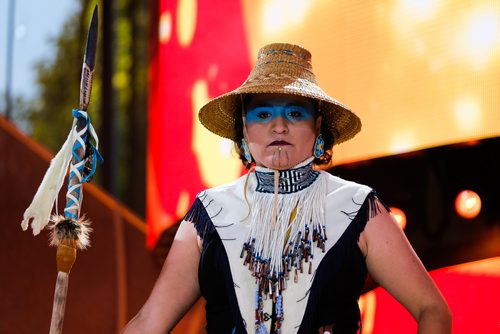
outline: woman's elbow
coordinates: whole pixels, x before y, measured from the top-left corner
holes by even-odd
[[[439,302],[429,305],[423,309],[417,319],[419,327],[426,328],[432,328],[433,330],[428,332],[437,333],[451,333],[452,325],[452,314],[450,308],[444,300]],[[428,333],[425,331],[421,333]]]

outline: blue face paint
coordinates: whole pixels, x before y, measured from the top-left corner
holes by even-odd
[[[257,106],[247,110],[246,116],[246,120],[247,124],[252,123],[258,123],[265,124],[270,122],[274,120],[279,117],[281,117],[289,122],[293,122],[306,121],[314,119],[314,111],[300,105],[291,104],[286,106],[278,105],[263,105]]]

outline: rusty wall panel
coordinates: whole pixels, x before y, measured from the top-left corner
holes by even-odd
[[[47,168],[51,154],[15,129],[12,125],[0,117],[0,291],[0,333],[45,333],[49,331],[54,287],[57,274],[55,263],[55,248],[48,247],[48,235],[45,230],[35,238],[30,231],[23,232],[20,226],[23,213],[30,203]],[[64,333],[116,333],[123,323],[137,312],[148,296],[158,272],[151,255],[145,248],[145,235],[126,218],[135,216],[95,186],[85,186],[83,209],[92,220],[91,246],[88,250],[79,252],[70,276],[64,326]],[[59,201],[61,209],[65,200],[61,197]],[[117,241],[121,241],[123,248],[117,248]],[[138,220],[136,216],[134,222],[137,226]],[[121,222],[121,229],[115,226]]]

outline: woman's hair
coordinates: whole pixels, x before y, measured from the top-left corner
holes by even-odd
[[[244,151],[242,147],[243,131],[243,124],[244,106],[248,103],[250,98],[253,94],[246,94],[241,98],[242,102],[241,111],[242,117],[236,117],[235,127],[236,131],[236,140],[234,144],[236,152],[246,169],[250,169],[251,166],[245,158]],[[332,158],[332,151],[334,143],[334,138],[333,134],[325,123],[322,122],[320,132],[324,141],[324,154],[318,158],[314,157],[313,164],[320,166],[324,166],[326,167],[330,165]],[[315,111],[320,111],[315,114],[315,119],[321,115],[321,111],[317,100],[311,99],[315,107]],[[311,153],[313,149],[311,146]]]

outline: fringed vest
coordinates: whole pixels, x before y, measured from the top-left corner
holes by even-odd
[[[203,242],[199,271],[200,288],[207,302],[207,333],[317,333],[318,327],[334,324],[335,333],[356,333],[360,323],[360,314],[357,302],[367,274],[365,262],[357,243],[360,235],[370,217],[377,215],[376,195],[369,187],[341,179],[322,171],[312,170],[310,160],[290,170],[280,171],[279,180],[274,178],[273,171],[258,167],[255,172],[242,177],[233,183],[201,192],[184,219],[193,223]]]

